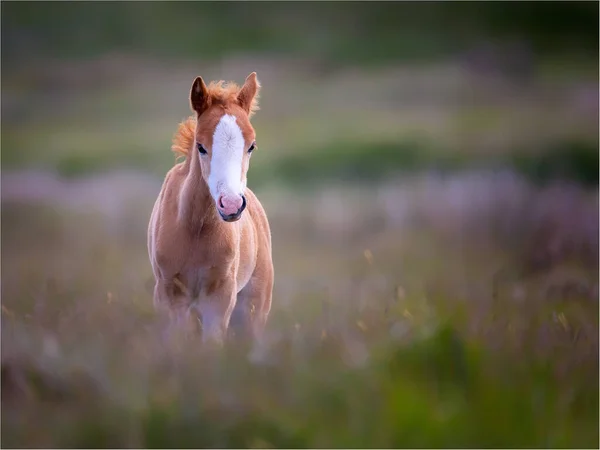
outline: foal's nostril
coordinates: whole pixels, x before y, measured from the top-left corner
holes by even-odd
[[[219,211],[222,216],[226,216],[232,218],[238,218],[242,212],[246,207],[246,198],[242,195],[238,195],[230,196],[224,195],[219,197],[216,204]]]

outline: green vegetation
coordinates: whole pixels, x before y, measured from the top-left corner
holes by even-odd
[[[10,41],[12,45],[3,44],[3,59],[10,63],[22,63],[33,57],[68,58],[86,58],[110,51],[130,51],[162,58],[197,58],[201,61],[213,60],[229,53],[243,53],[288,55],[320,61],[326,70],[349,65],[387,64],[391,62],[423,60],[448,56],[467,49],[477,39],[525,38],[530,42],[535,53],[545,57],[560,53],[573,55],[573,50],[596,57],[598,53],[598,6],[589,2],[577,2],[482,4],[457,3],[437,4],[426,3],[354,2],[290,2],[280,3],[260,2],[227,4],[218,2],[135,4],[55,2],[51,4],[37,1],[34,8],[19,2],[7,2],[2,5],[3,21],[2,37]]]
[[[31,4],[3,3],[3,109],[2,168],[40,167],[71,177],[124,168],[150,171],[162,177],[174,160],[168,149],[178,121],[189,113],[186,95],[193,77],[238,79],[247,74],[246,65],[266,77],[261,103],[262,107],[255,120],[260,150],[253,162],[250,182],[257,187],[271,182],[325,184],[334,179],[378,181],[392,174],[431,169],[443,172],[479,168],[509,167],[541,182],[559,176],[593,185],[597,183],[598,150],[597,115],[584,106],[596,93],[577,94],[597,84],[597,5],[588,2],[487,4],[374,2],[192,3],[82,3],[62,2]],[[230,65],[228,74],[222,73],[221,60]]]
[[[332,179],[349,182],[378,182],[402,174],[430,171],[442,174],[473,170],[511,170],[534,182],[543,184],[558,179],[574,182],[593,187],[598,185],[599,150],[597,143],[586,139],[564,139],[541,149],[539,145],[504,150],[496,155],[467,155],[442,147],[442,142],[409,137],[390,141],[344,142],[333,142],[317,147],[307,147],[280,154],[262,154],[253,161],[249,182],[252,187],[260,188],[275,183],[291,186],[315,186],[325,185]],[[13,152],[23,144],[11,145],[10,141],[4,143],[3,164],[7,167],[22,167],[30,158],[36,161],[33,165],[51,168],[66,177],[81,177],[86,175],[118,169],[145,170],[162,177],[175,162],[175,157],[170,153],[168,137],[173,133],[165,125],[163,135],[158,137],[164,146],[153,151],[148,150],[158,145],[155,141],[144,147],[144,141],[127,143],[123,139],[121,146],[128,146],[125,153],[117,143],[118,138],[101,135],[90,137],[89,144],[82,140],[82,146],[61,148],[59,153],[52,153],[52,146],[46,146],[44,154],[38,156],[20,151]],[[26,139],[33,141],[31,133]],[[49,142],[44,138],[40,138],[40,142]]]
[[[121,406],[119,400],[107,401],[89,378],[65,373],[59,381],[31,370],[13,375],[11,371],[25,370],[21,367],[3,367],[3,378],[18,376],[29,386],[40,405],[47,402],[55,406],[44,408],[49,417],[37,432],[48,437],[37,441],[41,445],[95,448],[136,446],[146,448],[270,448],[471,447],[593,447],[597,445],[598,391],[576,389],[565,398],[544,369],[512,370],[493,365],[494,372],[486,374],[484,368],[490,366],[471,353],[449,327],[407,348],[392,349],[376,355],[366,368],[350,369],[339,362],[341,351],[331,336],[297,361],[293,361],[283,342],[273,366],[255,365],[228,353],[216,359],[189,350],[186,357],[199,359],[221,373],[221,381],[192,368],[155,381],[142,407]],[[12,426],[3,440],[3,446],[15,446],[32,441]],[[172,392],[164,393],[170,383],[178,383]],[[63,417],[55,415],[64,409],[68,411]],[[90,410],[81,409],[90,404]]]
[[[560,142],[551,147],[544,153],[536,158],[523,154],[516,155],[511,159],[514,166],[536,182],[545,182],[558,179],[570,181],[589,186],[598,186],[599,176],[599,150],[597,145],[583,141],[574,141],[572,142]]]
[[[594,186],[598,183],[598,149],[597,120],[592,116],[578,117],[574,123],[571,113],[560,105],[547,107],[536,101],[518,99],[519,87],[513,88],[516,99],[473,107],[461,106],[459,99],[468,97],[471,87],[466,79],[442,88],[436,86],[436,68],[424,68],[422,74],[433,78],[425,83],[415,79],[402,82],[399,96],[415,89],[437,88],[437,96],[423,98],[422,103],[433,102],[426,110],[405,108],[402,101],[386,104],[385,97],[399,88],[392,69],[373,72],[366,71],[349,81],[342,76],[314,85],[309,94],[301,84],[307,80],[293,75],[264,86],[263,106],[254,120],[259,146],[252,163],[249,181],[251,186],[259,188],[275,183],[292,186],[327,185],[331,180],[375,182],[400,174],[432,170],[442,173],[483,169],[487,170],[510,169],[536,182],[545,182],[560,178]],[[144,74],[143,67],[132,69],[124,82],[130,89],[120,85],[65,87],[60,108],[54,109],[54,99],[41,97],[35,107],[39,114],[30,113],[13,122],[9,112],[2,136],[2,162],[4,169],[34,167],[53,170],[66,177],[77,177],[118,169],[146,171],[162,177],[176,160],[168,148],[179,121],[188,114],[185,85],[181,81],[194,74],[175,64],[167,72],[154,72],[155,82],[137,83]],[[349,113],[344,91],[357,91],[357,111]],[[549,88],[541,81],[530,89],[532,98],[543,94]],[[575,77],[563,83],[562,90],[588,79]],[[384,109],[380,112],[366,106],[375,101]],[[43,83],[34,83],[31,89],[43,91]],[[442,98],[454,95],[457,99],[449,104]],[[497,139],[499,144],[489,145],[490,139]]]
[[[598,185],[599,150],[597,145],[583,141],[577,142],[561,142],[542,152],[520,149],[507,154],[494,157],[466,157],[454,152],[427,148],[423,142],[415,140],[407,142],[358,144],[351,142],[299,152],[268,165],[262,165],[252,172],[251,186],[262,186],[274,181],[284,184],[307,186],[319,186],[332,179],[359,182],[380,182],[384,179],[401,174],[409,174],[422,171],[432,171],[441,174],[473,170],[509,170],[519,174],[532,181],[542,184],[559,179],[565,181],[571,181],[591,187]]]
[[[84,214],[31,206],[3,206],[2,247],[12,262],[3,269],[2,358],[3,446],[194,448],[211,447],[359,448],[372,447],[594,447],[598,445],[598,304],[584,293],[555,297],[544,286],[563,282],[555,270],[570,273],[567,265],[531,278],[506,280],[494,297],[492,279],[499,266],[514,263],[512,250],[498,248],[488,239],[485,253],[480,241],[460,248],[458,234],[445,243],[430,221],[414,228],[360,226],[364,213],[344,200],[345,207],[357,211],[359,238],[352,241],[328,238],[324,228],[302,234],[302,218],[311,217],[305,206],[295,205],[295,217],[287,219],[275,202],[266,202],[274,229],[274,248],[278,277],[266,348],[248,355],[245,348],[228,346],[217,352],[182,338],[164,342],[161,318],[155,315],[150,299],[149,268],[143,245],[144,215],[129,209],[120,228],[90,211]],[[579,264],[577,283],[594,282],[595,274]],[[525,294],[524,302],[512,293],[517,285]],[[370,245],[371,256],[364,258],[362,245]],[[311,282],[318,270],[323,284]]]
[[[244,448],[555,447],[599,447],[598,326],[598,4],[587,2],[2,2],[2,356],[2,447]],[[195,338],[165,335],[165,324],[152,305],[153,279],[146,249],[147,224],[162,178],[176,160],[168,148],[179,121],[189,114],[187,93],[194,76],[240,81],[254,69],[262,82],[261,109],[253,120],[258,143],[249,174],[249,186],[258,191],[271,222],[276,279],[273,307],[263,345],[205,348]],[[18,203],[10,199],[22,187],[45,202]],[[523,177],[495,177],[501,168]],[[469,176],[483,168],[487,176]]]

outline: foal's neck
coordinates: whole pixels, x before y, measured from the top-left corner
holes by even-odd
[[[201,168],[197,153],[194,153],[186,160],[187,172],[183,186],[180,201],[180,208],[184,213],[184,219],[193,233],[199,232],[204,225],[211,223],[217,218],[217,212],[207,184],[202,176]]]

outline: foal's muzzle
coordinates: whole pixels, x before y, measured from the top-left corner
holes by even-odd
[[[240,219],[241,216],[247,205],[246,199],[244,195],[243,194],[241,195],[242,199],[242,204],[239,208],[237,212],[233,214],[226,215],[222,212],[220,208],[217,208],[222,219],[226,222],[234,222]]]

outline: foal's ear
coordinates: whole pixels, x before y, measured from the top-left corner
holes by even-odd
[[[257,78],[256,72],[252,72],[246,79],[244,84],[240,90],[237,97],[238,104],[251,116],[258,108],[258,93],[260,89],[260,84]]]
[[[209,99],[208,90],[201,76],[195,78],[192,86],[190,94],[190,103],[191,109],[199,115],[203,113],[209,106]]]

